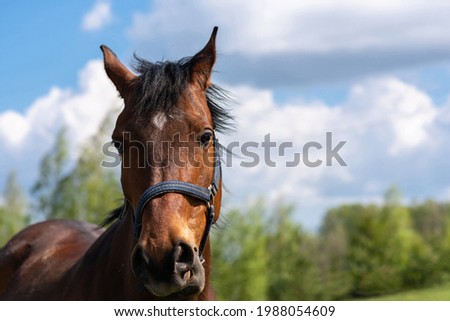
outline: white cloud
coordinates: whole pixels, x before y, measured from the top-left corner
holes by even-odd
[[[435,188],[439,195],[448,185],[435,181],[432,187],[425,182],[435,180],[436,176],[445,175],[450,181],[450,175],[442,173],[444,164],[437,166],[435,160],[445,158],[446,144],[450,138],[450,131],[445,132],[440,129],[438,116],[443,109],[434,105],[426,93],[411,85],[393,77],[381,77],[367,80],[353,86],[346,101],[338,106],[328,106],[320,102],[298,102],[283,104],[276,103],[270,91],[244,87],[231,88],[240,103],[235,109],[239,130],[231,137],[221,139],[226,145],[233,141],[239,141],[241,145],[247,141],[259,142],[259,147],[250,150],[258,153],[261,160],[257,167],[248,169],[239,165],[241,161],[250,160],[237,149],[232,150],[242,157],[233,160],[232,167],[225,168],[225,181],[235,201],[242,202],[264,194],[271,201],[281,198],[296,205],[303,223],[310,228],[317,228],[326,209],[344,202],[380,202],[384,191],[395,182],[405,189],[406,199],[429,197]],[[294,168],[286,167],[286,161],[292,160],[294,151],[302,153],[302,146],[309,141],[319,142],[324,148],[311,155],[311,160],[320,159],[324,161],[320,167],[312,168],[302,163]],[[260,144],[268,132],[279,147],[282,142],[291,141],[294,147],[284,157],[276,156],[277,152],[272,150],[271,159],[278,161],[275,169],[264,164],[264,150]],[[332,167],[325,166],[326,132],[333,132],[333,148],[341,141],[347,141],[339,153],[348,166],[343,168],[334,160]],[[435,134],[441,138],[439,142],[435,142]]]
[[[101,1],[97,1],[94,5],[92,9],[83,16],[82,21],[82,29],[86,31],[92,31],[99,30],[108,24],[112,22],[113,16],[111,9],[111,5],[109,2]]]
[[[0,115],[0,137],[4,137],[4,142],[11,146],[16,146],[20,145],[25,137],[29,130],[29,124],[24,116],[14,111],[7,111]]]
[[[214,25],[219,26],[217,46],[220,57],[216,68],[221,72],[216,76],[221,82],[250,85],[261,88],[302,88],[306,85],[353,82],[359,78],[394,72],[414,67],[449,61],[450,51],[450,2],[435,0],[415,0],[406,2],[401,0],[363,1],[306,0],[302,1],[281,0],[258,1],[221,0],[215,1],[200,0],[193,2],[178,0],[152,0],[149,11],[136,13],[128,32],[134,50],[140,55],[154,60],[171,59],[192,55],[205,44]]]
[[[389,153],[396,154],[410,150],[419,147],[430,139],[429,127],[433,124],[439,111],[433,104],[431,98],[425,93],[412,86],[392,77],[385,77],[373,80],[369,80],[365,84],[354,86],[351,91],[349,101],[349,106],[353,114],[357,117],[359,125],[366,129],[371,128],[381,133],[389,144]]]
[[[99,60],[92,60],[87,63],[79,74],[79,85],[76,91],[55,87],[51,88],[45,96],[37,98],[27,110],[22,114],[12,111],[0,112],[0,153],[9,156],[0,158],[0,176],[5,177],[7,172],[12,169],[16,169],[21,176],[25,174],[28,187],[37,176],[37,169],[38,163],[42,156],[53,144],[56,132],[63,126],[67,128],[70,139],[70,146],[75,154],[79,145],[98,130],[101,121],[105,118],[106,114],[122,104],[111,81],[107,78],[103,66],[103,62]]]
[[[129,31],[130,36],[137,40],[150,41],[161,34],[177,42],[186,43],[182,40],[188,35],[191,40],[193,32],[202,35],[213,26],[218,24],[221,28],[221,52],[248,55],[295,52],[300,53],[327,53],[339,51],[356,51],[368,49],[374,50],[414,48],[426,46],[436,46],[441,48],[450,42],[450,36],[447,31],[450,27],[450,21],[448,17],[450,6],[448,2],[436,0],[430,1],[415,1],[387,0],[372,2],[365,2],[350,0],[337,2],[332,0],[318,1],[314,0],[298,1],[283,0],[271,1],[252,0],[248,1],[229,0],[213,1],[201,0],[191,4],[181,0],[154,1],[150,12],[136,14],[132,26]]]
[[[74,144],[78,144],[96,132],[100,123],[106,115],[112,108],[120,105],[121,103],[111,82],[107,77],[105,73],[102,60],[92,60],[87,63],[79,74],[79,90],[75,92],[68,89],[63,89],[56,87],[52,88],[46,96],[38,98],[28,109],[23,117],[30,129],[24,140],[28,140],[37,136],[43,139],[52,139],[56,131],[63,125],[67,127],[71,136],[71,140]]]

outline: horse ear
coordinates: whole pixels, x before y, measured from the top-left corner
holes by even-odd
[[[209,40],[203,49],[193,56],[190,63],[191,65],[191,82],[199,84],[202,89],[207,89],[210,85],[210,78],[212,71],[213,66],[215,62],[216,56],[216,52],[215,43],[218,27],[216,26],[213,30]]]
[[[100,48],[103,51],[104,65],[106,73],[111,80],[123,98],[131,83],[137,76],[132,73],[128,68],[121,63],[113,51],[105,45],[101,45]]]

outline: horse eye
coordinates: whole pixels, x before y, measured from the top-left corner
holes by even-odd
[[[202,147],[206,147],[209,143],[213,135],[213,133],[212,132],[208,130],[203,133],[200,138],[200,143]]]
[[[123,149],[123,143],[119,141],[115,140],[113,141],[112,142],[112,143],[119,153],[122,153]]]

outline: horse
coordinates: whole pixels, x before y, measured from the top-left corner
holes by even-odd
[[[226,92],[211,82],[211,75],[216,59],[216,36],[218,28],[214,28],[207,44],[193,56],[174,61],[151,62],[134,55],[135,61],[134,72],[128,69],[106,45],[101,46],[106,74],[115,86],[124,103],[112,134],[112,141],[121,159],[121,172],[120,179],[124,197],[123,205],[110,213],[105,220],[107,228],[85,222],[62,220],[50,220],[34,224],[17,233],[0,251],[0,299],[5,300],[212,300],[214,295],[210,282],[211,260],[209,234],[211,226],[219,219],[222,193],[220,146],[216,133],[225,131],[232,126],[232,117],[225,103]]]

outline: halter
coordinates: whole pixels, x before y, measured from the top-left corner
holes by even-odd
[[[213,166],[213,172],[211,184],[207,188],[202,186],[196,185],[192,183],[175,180],[164,181],[151,186],[143,192],[139,200],[133,220],[133,227],[136,238],[140,237],[142,226],[142,219],[143,211],[148,202],[154,198],[163,194],[170,193],[178,193],[190,196],[196,198],[205,202],[207,206],[206,217],[206,224],[204,233],[202,237],[199,249],[199,256],[202,262],[204,261],[202,253],[206,244],[211,227],[214,223],[214,207],[213,200],[218,190],[221,179],[221,164],[220,155],[218,149],[218,140],[213,136],[214,157]]]

